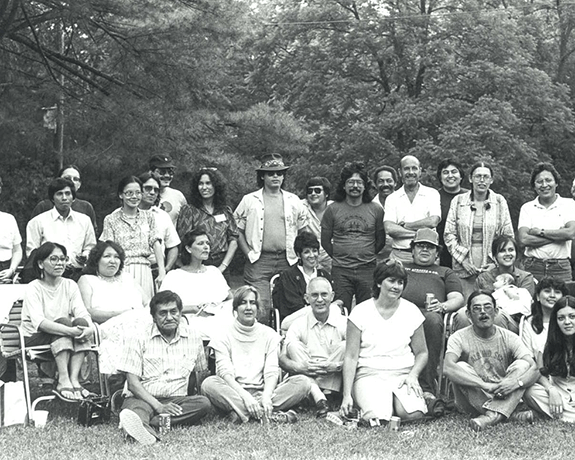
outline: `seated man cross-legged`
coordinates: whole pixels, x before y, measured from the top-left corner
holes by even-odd
[[[497,310],[496,302],[492,295],[486,291],[475,291],[468,297],[467,314],[471,321],[472,325],[456,332],[449,338],[444,364],[445,375],[450,379],[454,387],[455,403],[460,411],[476,415],[470,422],[472,430],[479,431],[508,419],[531,422],[534,414],[530,411],[519,412],[516,409],[526,389],[538,379],[539,373],[529,351],[517,335],[494,324],[494,320]]]
[[[222,331],[221,335],[212,339],[209,346],[215,350],[216,360],[216,375],[207,378],[202,385],[202,393],[207,396],[215,407],[221,411],[229,414],[233,423],[245,423],[252,419],[266,421],[270,419],[279,422],[296,422],[297,418],[295,412],[289,409],[297,405],[310,394],[311,381],[303,375],[291,376],[278,385],[279,366],[278,361],[280,336],[270,328],[257,322],[260,298],[257,290],[251,286],[244,286],[237,289],[233,298],[233,308],[237,313],[237,317],[233,324]]]
[[[309,377],[311,382],[311,396],[316,404],[318,417],[326,417],[328,410],[327,398],[322,390],[340,394],[341,390],[342,378],[341,374],[345,350],[346,318],[337,310],[330,310],[330,305],[333,299],[334,295],[331,285],[328,280],[322,277],[318,277],[311,280],[307,287],[306,300],[311,306],[311,311],[304,316],[297,319],[290,327],[286,335],[285,346],[280,356],[280,366],[291,375],[303,374]]]
[[[153,319],[153,324],[144,326],[137,336],[129,338],[123,351],[118,367],[120,371],[126,372],[128,388],[134,395],[125,399],[120,414],[120,424],[127,434],[142,444],[153,444],[160,438],[156,429],[159,425],[159,414],[170,414],[172,425],[188,425],[196,423],[207,414],[211,406],[209,400],[203,396],[188,396],[188,389],[190,374],[195,371],[204,371],[207,367],[205,355],[199,332],[180,323],[183,308],[181,298],[171,291],[163,291],[156,294],[150,301],[150,309]]]

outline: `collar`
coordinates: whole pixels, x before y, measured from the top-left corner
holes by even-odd
[[[75,212],[71,208],[69,215],[65,218],[58,212],[55,206],[50,210],[50,215],[53,221],[54,220],[55,221],[60,219],[64,221],[69,219],[74,220],[74,216]]]
[[[328,325],[328,324],[333,327],[337,327],[333,316],[334,313],[331,310],[331,306],[330,304],[329,314],[327,320],[323,323],[316,319],[311,308],[311,306],[308,315],[308,329],[310,330],[317,325],[321,327],[324,325]]]
[[[169,343],[174,343],[179,341],[180,337],[188,337],[189,332],[186,326],[182,324],[180,324],[177,330],[173,341]],[[167,343],[166,339],[164,337],[160,332],[155,322],[152,325],[150,334],[151,338],[159,337]]]
[[[556,197],[555,201],[551,205],[547,207],[541,204],[539,200],[539,197],[535,198],[534,203],[535,207],[536,207],[540,209],[552,209],[556,207],[557,207],[561,197],[560,195],[556,193],[555,196]]]

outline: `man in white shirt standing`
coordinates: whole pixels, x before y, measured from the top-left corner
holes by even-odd
[[[408,155],[401,158],[399,172],[403,183],[402,187],[386,198],[384,222],[386,232],[393,240],[391,257],[402,262],[409,263],[413,261],[410,244],[418,230],[422,228],[435,228],[440,221],[441,212],[439,191],[420,184],[421,168],[419,160],[415,156]]]
[[[572,272],[570,262],[572,240],[575,236],[575,201],[559,196],[556,192],[560,179],[558,172],[552,164],[541,162],[536,165],[532,173],[530,182],[538,196],[535,200],[525,203],[521,208],[518,225],[518,238],[520,243],[525,246],[525,253],[524,268],[531,273],[539,281],[546,276],[552,276],[563,281],[568,282],[572,280]]]
[[[187,205],[187,200],[181,191],[170,187],[175,171],[175,166],[171,158],[165,155],[153,155],[149,161],[149,171],[156,176],[160,182],[160,200],[159,204],[160,208],[167,212],[172,220],[175,227],[182,206]]]
[[[32,251],[48,241],[61,244],[67,248],[69,260],[64,276],[77,280],[86,261],[90,250],[97,244],[92,223],[89,217],[70,208],[76,196],[75,188],[72,181],[62,178],[57,178],[48,185],[48,196],[54,205],[52,209],[41,214],[30,220],[27,226],[27,237],[26,254],[28,258]]]

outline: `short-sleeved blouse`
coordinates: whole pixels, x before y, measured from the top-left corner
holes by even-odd
[[[538,335],[535,331],[532,326],[532,317],[528,317],[524,322],[523,331],[521,337],[523,342],[532,353],[534,359],[537,359],[538,353],[543,353],[545,345],[547,339],[549,323],[543,323],[543,330]]]
[[[104,219],[103,231],[100,237],[100,241],[104,241],[111,240],[119,244],[124,249],[126,256],[125,265],[138,264],[150,265],[148,258],[151,254],[154,243],[160,239],[157,233],[155,219],[151,212],[137,209],[136,219],[132,222],[125,218],[124,214],[121,208],[115,210]]]
[[[105,311],[127,310],[141,308],[143,305],[142,294],[132,277],[123,274],[114,278],[112,282],[98,276],[92,275],[83,275],[82,278],[90,285],[92,292],[91,307],[98,310]]]
[[[424,321],[424,317],[416,305],[404,299],[400,299],[400,303],[394,314],[389,319],[385,319],[378,313],[373,297],[357,305],[349,315],[349,320],[361,331],[360,347],[358,361],[358,368],[365,367],[380,370],[397,370],[412,367],[415,361],[415,357],[410,347],[412,335]]]

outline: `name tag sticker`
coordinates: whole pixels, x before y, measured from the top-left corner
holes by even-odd
[[[218,223],[225,222],[227,220],[225,214],[217,214],[219,215],[215,215],[214,218],[217,224]]]

